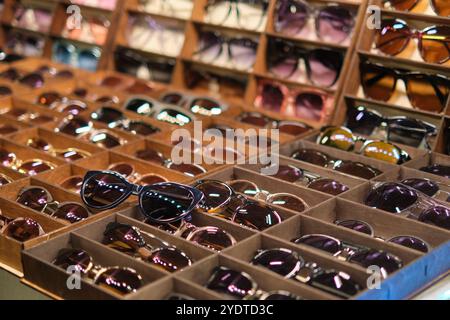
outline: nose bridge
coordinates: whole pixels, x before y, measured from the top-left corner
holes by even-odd
[[[136,196],[140,194],[144,187],[140,185],[134,184],[133,183],[133,187],[132,191],[133,195],[137,195]]]

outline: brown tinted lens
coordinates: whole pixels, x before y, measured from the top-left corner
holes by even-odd
[[[444,63],[449,60],[450,56],[450,48],[448,47],[448,43],[450,39],[450,26],[434,26],[426,29],[421,38],[421,44],[420,46],[422,58],[427,62],[440,64]],[[449,11],[450,14],[450,8]]]
[[[92,259],[90,255],[86,252],[82,250],[74,249],[61,249],[56,258],[53,262],[53,264],[66,270],[71,266],[75,266],[78,271],[84,274],[86,274],[92,266]]]
[[[6,150],[7,149],[0,148],[0,160],[2,165],[7,167],[13,165],[16,160],[16,155],[13,153]]]
[[[303,201],[299,198],[295,196],[286,194],[277,194],[268,198],[267,202],[270,204],[276,205],[284,208],[298,212],[302,212],[306,210],[306,206],[304,201]]]
[[[175,272],[187,267],[192,263],[190,259],[184,253],[179,250],[175,248],[160,248],[152,251],[151,255],[147,260],[148,262],[169,272]]]
[[[18,128],[11,125],[3,124],[5,125],[0,125],[0,135],[6,135],[17,132],[19,130]]]
[[[389,2],[394,9],[401,11],[409,11],[420,1],[418,0],[391,0]]]
[[[42,105],[47,106],[49,106],[56,102],[57,102],[62,100],[62,96],[59,93],[55,92],[46,92],[48,93],[44,93],[39,96],[37,102]]]
[[[327,167],[331,160],[329,156],[319,151],[310,149],[299,149],[293,153],[291,157],[297,160],[306,162],[314,164],[319,166],[326,167]]]
[[[107,227],[104,233],[104,238],[102,243],[116,250],[127,253],[137,253],[141,248],[145,247],[145,241],[140,232],[137,228],[127,225],[116,223],[110,223]]]
[[[265,127],[272,121],[266,117],[262,114],[256,113],[244,113],[237,119],[241,122],[260,127]]]
[[[232,195],[231,189],[226,185],[222,183],[214,181],[208,181],[200,184],[195,187],[199,190],[205,195],[205,197],[201,206],[203,210],[209,211],[213,211],[223,207],[227,203],[228,203]]]
[[[91,206],[102,208],[103,207],[109,206],[119,201],[128,191],[128,187],[122,180],[115,176],[110,174],[97,174],[89,179],[84,186],[83,193],[83,197],[85,202]]]
[[[79,222],[88,218],[89,216],[87,209],[82,206],[78,204],[72,203],[74,204],[65,204],[59,207],[55,213],[51,216],[53,217],[68,221],[69,222],[73,224]]]
[[[361,75],[361,82],[364,92],[366,96],[372,99],[383,101],[388,101],[391,97],[394,91],[396,83],[396,78],[393,72],[390,71],[386,68],[382,67],[369,63],[362,63],[360,67]]]
[[[21,218],[15,220],[8,224],[3,234],[9,237],[16,239],[17,241],[24,242],[40,236],[42,229],[38,223],[32,219],[28,218],[25,219]]]
[[[48,142],[43,139],[37,138],[33,138],[28,140],[27,145],[32,148],[46,152],[50,151],[50,150],[52,147]]]
[[[372,167],[358,162],[346,161],[337,161],[334,167],[334,170],[344,173],[362,178],[368,180],[373,178],[381,174],[382,172]]]
[[[134,170],[133,166],[125,163],[117,163],[119,164],[114,164],[109,167],[108,170],[116,172],[120,174],[125,177],[128,177],[132,175],[134,171]]]
[[[122,84],[122,79],[118,77],[112,76],[108,76],[110,77],[106,77],[101,81],[100,85],[103,86],[110,87],[114,87],[118,86]]]
[[[256,230],[262,231],[273,226],[278,224],[282,222],[281,216],[274,210],[268,206],[260,204],[256,202],[249,202],[239,207],[235,213],[232,220],[235,222]]]
[[[61,183],[60,186],[65,189],[72,192],[80,194],[78,193],[80,193],[83,181],[83,178],[81,177],[71,177]]]
[[[140,180],[136,183],[142,186],[150,185],[158,183],[167,182],[167,179],[157,175],[146,175],[140,179]]]
[[[187,176],[194,177],[202,174],[208,172],[202,167],[197,165],[189,164],[178,164],[170,163],[168,166],[169,169],[177,171],[182,173]]]
[[[349,187],[331,179],[321,179],[311,182],[308,186],[308,188],[323,192],[329,194],[334,195],[338,195],[349,190]]]
[[[115,96],[102,96],[96,100],[97,103],[108,104],[115,104],[119,103],[119,98]]]
[[[55,152],[57,156],[62,158],[66,160],[67,162],[71,162],[86,158],[88,156],[87,154],[80,151],[74,150],[66,150],[64,151]]]
[[[90,137],[90,141],[100,147],[102,147],[106,149],[109,149],[117,147],[121,145],[120,139],[106,132],[100,132],[94,134]]]
[[[190,107],[191,112],[202,114],[208,116],[220,115],[222,113],[222,109],[220,104],[219,103],[209,99],[195,99],[192,103]]]
[[[18,169],[18,171],[25,174],[30,176],[34,176],[40,173],[50,170],[54,169],[56,166],[50,163],[39,160],[31,160],[33,161],[28,161],[23,163]]]
[[[60,125],[59,124],[58,130],[62,133],[67,134],[73,136],[78,136],[89,131],[91,128],[91,126],[89,122],[80,117],[73,117],[73,118],[69,120],[64,122]]]
[[[389,143],[384,142],[380,141],[372,142],[365,145],[363,149],[363,154],[368,157],[387,162],[394,164],[400,164],[401,160],[401,153],[397,147]]]
[[[216,227],[206,227],[204,228],[198,229],[189,234],[187,240],[198,244],[216,251],[220,251],[233,245],[235,242],[234,238],[228,233],[225,231]]]
[[[124,129],[133,133],[133,134],[137,134],[145,136],[148,136],[156,133],[160,131],[160,129],[144,122],[140,121],[133,121],[128,124],[128,125],[124,127]]]
[[[160,165],[164,164],[166,160],[162,153],[159,152],[153,149],[145,149],[143,150],[138,150],[135,154],[137,158],[147,161],[155,163],[159,165]]]
[[[49,193],[45,189],[36,187],[34,188],[30,188],[19,193],[18,197],[16,201],[21,204],[34,210],[39,211],[44,210],[45,206],[51,201]]]
[[[116,267],[114,268],[109,268],[105,271],[99,274],[95,280],[95,284],[106,288],[118,294],[123,295],[129,294],[137,291],[143,284],[141,276],[135,271],[131,269],[127,268],[122,268]]]
[[[342,127],[333,127],[325,130],[321,135],[319,139],[319,144],[347,151],[354,149],[355,139],[352,133],[349,129]]]
[[[87,105],[82,102],[78,102],[74,101],[73,102],[66,104],[68,105],[63,105],[56,109],[60,112],[64,114],[78,115],[79,114],[88,109]]]
[[[423,110],[433,112],[441,112],[445,106],[448,96],[449,89],[448,85],[445,81],[433,76],[430,76],[422,74],[409,74],[407,84],[407,93],[413,107]]]
[[[300,135],[309,131],[310,129],[311,128],[307,125],[299,122],[285,122],[281,121],[278,126],[278,129],[283,133],[295,136]]]
[[[411,35],[411,31],[407,25],[403,22],[399,20],[393,19],[383,19],[381,27],[376,33],[375,42],[377,48],[385,54],[393,56],[398,54],[405,49],[408,44],[410,40]]]
[[[259,190],[255,184],[249,181],[241,180],[237,180],[235,181],[229,182],[228,184],[234,191],[234,192],[243,194],[250,197],[255,197],[259,192]]]
[[[447,0],[431,0],[431,2],[433,5],[433,7],[437,14],[444,17],[449,17],[450,15],[450,2]]]

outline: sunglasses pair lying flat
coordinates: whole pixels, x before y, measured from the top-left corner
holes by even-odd
[[[5,216],[0,212],[0,234],[7,237],[14,239],[20,242],[25,242],[30,240],[41,236],[45,234],[45,232],[41,225],[36,221],[34,219],[21,217],[13,219]]]

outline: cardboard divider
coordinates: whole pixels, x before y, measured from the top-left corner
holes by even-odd
[[[16,171],[10,168],[2,166],[0,166],[0,176],[2,176],[8,180],[17,181],[17,180],[26,179],[27,177],[27,176]],[[0,189],[1,188],[5,185],[0,185]]]
[[[176,279],[183,279],[203,287],[207,288],[208,281],[212,275],[215,268],[221,266],[234,270],[246,273],[256,282],[258,289],[267,292],[280,291],[286,291],[305,299],[322,300],[332,300],[337,299],[333,296],[300,283],[296,283],[286,279],[281,276],[269,271],[251,265],[230,257],[216,255],[211,257],[194,267],[187,269],[176,275]],[[222,300],[229,300],[236,299],[235,297],[209,289],[206,289],[212,293],[219,294]]]
[[[436,153],[429,153],[420,158],[414,159],[415,160],[409,162],[404,165],[406,167],[415,169],[420,170],[424,167],[430,166],[433,165],[437,165],[450,166],[450,156],[440,154]]]
[[[29,128],[30,126],[25,123],[9,118],[11,117],[0,115],[0,128],[2,129],[6,127],[6,126],[9,127],[15,128],[17,131],[10,133],[0,135],[1,136],[8,136],[12,134],[16,133]]]
[[[123,299],[124,297],[103,287],[96,285],[89,278],[81,278],[81,290],[70,290],[66,284],[70,275],[63,269],[52,264],[53,260],[57,257],[59,250],[67,248],[71,248],[85,250],[93,259],[94,265],[99,265],[103,267],[128,267],[136,270],[142,276],[143,282],[142,290],[147,285],[164,278],[165,274],[161,271],[149,268],[144,264],[130,257],[123,255],[112,250],[106,250],[102,245],[81,236],[71,233],[67,233],[32,249],[23,252],[24,272],[26,280],[43,289],[51,292],[65,299],[85,299],[89,300],[114,299]],[[47,281],[50,277],[53,281]]]

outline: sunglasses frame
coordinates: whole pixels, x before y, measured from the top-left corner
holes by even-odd
[[[225,112],[229,109],[229,105],[207,96],[202,96],[192,95],[184,93],[177,91],[168,91],[160,96],[159,100],[162,101],[168,96],[173,95],[177,95],[180,97],[180,101],[174,104],[165,102],[163,103],[171,104],[182,107],[186,109],[195,114],[199,114],[205,116],[213,116],[216,114],[208,114],[205,110],[203,114],[201,111],[197,112],[192,111],[193,104],[198,100],[207,100],[212,102],[219,106],[221,110],[221,114]]]

